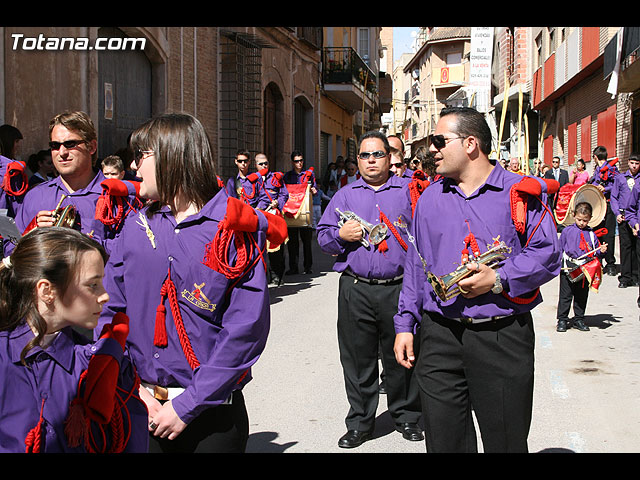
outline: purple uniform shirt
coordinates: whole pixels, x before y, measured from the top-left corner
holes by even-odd
[[[297,184],[301,183],[303,178],[307,171],[303,170],[299,173],[292,169],[283,175],[283,182],[286,184]],[[315,175],[312,170],[310,177],[309,184],[310,182],[311,187],[316,188],[316,180]]]
[[[630,226],[633,227],[640,222],[639,208],[640,206],[640,182],[636,181],[634,185],[629,194],[627,205],[626,203],[625,219]]]
[[[58,204],[63,195],[67,195],[61,206],[73,205],[76,209],[76,222],[74,228],[90,236],[110,251],[110,244],[119,233],[119,230],[105,225],[95,218],[96,214],[96,204],[103,191],[101,183],[106,179],[100,170],[93,179],[85,188],[70,192],[62,182],[61,177],[39,184],[27,192],[21,207],[18,211],[15,221],[18,228],[22,233],[41,210],[54,210]],[[135,193],[128,198],[129,205],[125,204],[125,211],[135,204]],[[8,252],[13,250],[13,244],[7,244],[9,248]],[[128,214],[133,215],[133,211]]]
[[[586,253],[599,247],[600,243],[597,237],[593,232],[593,230],[589,227],[582,230],[575,224],[571,224],[562,230],[559,241],[561,250],[569,257],[572,259],[576,259]],[[581,238],[581,233],[588,246],[588,250],[586,251],[580,248]],[[602,257],[606,255],[599,250],[591,255],[591,257]],[[589,260],[585,256],[584,263]]]
[[[609,200],[614,186],[614,182],[616,177],[620,176],[620,173],[616,165],[610,166],[608,170],[607,180],[601,179],[601,171],[603,167],[607,165],[607,161],[600,166],[596,166],[592,175],[590,179],[589,178],[589,183],[597,185],[601,185],[605,188],[603,193],[606,199]]]
[[[105,287],[111,297],[103,310],[99,325],[110,321],[115,312],[122,311],[130,317],[130,332],[128,338],[132,357],[143,382],[164,387],[182,387],[186,390],[171,401],[175,410],[184,423],[189,423],[205,409],[219,405],[251,379],[250,367],[257,361],[265,346],[270,324],[270,309],[264,261],[259,259],[232,289],[233,282],[203,263],[206,245],[212,241],[225,214],[228,196],[223,188],[200,211],[177,224],[168,207],[163,207],[147,221],[154,240],[153,245],[139,215],[127,217],[120,237],[114,244],[105,272]],[[177,292],[178,302],[185,329],[200,365],[193,371],[182,350],[168,299],[164,303],[166,310],[167,347],[155,347],[154,340],[156,310],[161,300],[161,288],[169,271]],[[265,244],[266,218],[258,211],[259,229],[253,236],[262,250]],[[251,261],[257,258],[255,249]]]
[[[242,177],[239,173],[235,177],[228,178],[226,189],[228,195],[235,198],[240,198],[236,189],[236,182],[239,182],[244,191],[248,204],[254,208],[263,209],[267,207],[270,201],[264,190],[262,183],[262,179],[258,174],[258,178],[255,182],[251,182],[247,177]]]
[[[362,178],[339,189],[329,203],[317,226],[317,232],[319,245],[325,253],[337,256],[334,266],[335,271],[342,272],[348,267],[358,276],[373,279],[391,279],[403,274],[403,267],[406,253],[390,229],[386,237],[387,251],[383,252],[371,244],[367,248],[360,242],[348,242],[340,238],[338,224],[340,216],[336,208],[343,212],[351,211],[370,224],[375,225],[382,222],[380,212],[384,214],[392,224],[401,216],[408,228],[411,223],[411,207],[409,191],[406,180],[391,174],[386,183],[376,190],[367,184]],[[411,248],[407,240],[407,229],[395,227],[405,243]]]
[[[556,277],[560,271],[561,257],[555,224],[552,216],[545,210],[546,194],[541,195],[542,204],[536,197],[528,196],[526,230],[524,235],[518,234],[512,221],[510,203],[510,188],[524,177],[495,166],[484,184],[468,197],[448,178],[431,184],[423,193],[417,203],[411,230],[421,255],[426,262],[425,268],[415,250],[410,246],[407,256],[402,291],[400,295],[398,314],[394,317],[396,332],[413,332],[424,312],[435,312],[449,318],[467,317],[477,319],[518,314],[528,311],[542,301],[540,294],[532,303],[518,304],[502,295],[489,292],[471,299],[459,295],[444,302],[436,295],[427,279],[426,270],[440,277],[449,274],[459,266],[466,238],[471,231],[475,236],[481,253],[497,238],[512,249],[498,269],[505,293],[513,297],[528,296],[540,286]],[[527,248],[522,247],[535,229]],[[542,214],[546,215],[536,230]]]
[[[21,363],[20,356],[23,349],[34,336],[28,325],[24,323],[11,331],[0,332],[0,367],[3,386],[0,398],[0,452],[21,453],[25,451],[25,440],[29,431],[38,425],[42,406],[44,423],[42,429],[44,441],[40,451],[50,453],[73,452],[80,453],[85,452],[84,446],[70,448],[64,433],[64,423],[69,413],[69,404],[76,397],[79,379],[93,354],[106,353],[113,355],[120,363],[119,385],[128,392],[133,389],[136,395],[138,390],[134,385],[135,371],[127,355],[115,339],[102,339],[93,344],[69,328],[64,328],[46,349],[36,347],[30,350],[26,357],[28,368]],[[126,403],[131,421],[131,435],[125,452],[148,452],[148,415],[146,406],[137,399],[132,398]]]
[[[286,203],[289,197],[289,193],[285,185],[282,176],[281,178],[278,186],[274,185],[275,178],[274,177],[274,172],[269,171],[263,180],[263,187],[266,192],[269,202],[273,201],[274,199],[278,201],[278,209],[282,211],[285,203]]]

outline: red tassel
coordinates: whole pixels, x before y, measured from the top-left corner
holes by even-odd
[[[388,246],[385,238],[383,241],[378,244],[378,251],[382,253],[388,251]]]
[[[165,321],[166,315],[166,308],[161,304],[157,306],[155,323],[154,340],[154,345],[158,347],[166,347],[168,343],[167,336]]]
[[[64,431],[69,446],[73,448],[81,445],[84,441],[87,429],[87,423],[85,419],[85,413],[81,398],[75,398],[71,403],[68,417],[65,422],[65,427]]]

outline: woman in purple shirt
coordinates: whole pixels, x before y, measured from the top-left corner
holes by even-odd
[[[74,331],[72,327],[91,329],[97,325],[100,312],[108,297],[102,283],[106,254],[99,244],[71,228],[51,227],[37,229],[22,237],[11,256],[5,257],[0,265],[0,375],[3,385],[0,401],[0,452],[100,452],[146,452],[148,440],[146,432],[146,408],[137,396],[139,382],[134,368],[124,350],[124,342],[128,329],[126,318],[120,317],[105,327],[104,333],[95,344]]]
[[[267,221],[264,214],[234,198],[218,185],[214,160],[207,135],[201,123],[191,115],[165,114],[148,121],[132,134],[131,145],[135,155],[134,167],[141,182],[139,195],[150,202],[137,215],[127,217],[119,239],[114,242],[106,269],[106,287],[110,297],[100,322],[107,321],[117,312],[125,312],[132,320],[128,342],[142,382],[140,393],[149,408],[150,452],[244,452],[248,434],[248,418],[241,390],[251,378],[251,366],[257,361],[265,346],[270,322],[269,299],[264,261]],[[240,218],[245,225],[233,224],[232,218]]]

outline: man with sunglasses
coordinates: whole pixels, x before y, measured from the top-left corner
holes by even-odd
[[[430,136],[430,151],[434,156],[437,173],[443,175],[443,180],[430,185],[417,201],[411,231],[417,248],[408,250],[403,286],[395,321],[396,335],[395,349],[397,361],[408,368],[414,367],[421,393],[427,450],[431,452],[477,452],[477,442],[472,411],[477,419],[485,452],[526,452],[532,409],[534,377],[534,331],[531,310],[542,301],[539,287],[559,275],[561,256],[554,220],[546,204],[547,185],[555,187],[553,182],[518,175],[498,167],[489,157],[493,136],[483,115],[472,108],[443,108],[434,134]],[[445,301],[435,292],[429,272],[443,281],[461,265],[466,265],[467,276],[453,278],[449,287],[460,287]],[[506,245],[505,259],[492,266],[488,265],[487,251],[501,242]],[[526,190],[522,209],[511,207],[512,191],[520,196]],[[417,356],[413,349],[414,333],[420,328],[420,352]]]
[[[257,173],[249,174],[250,164],[250,155],[248,151],[240,149],[236,154],[234,161],[238,169],[238,171],[236,175],[228,179],[226,187],[227,194],[232,197],[241,199],[246,203],[254,208],[263,209],[267,208],[270,202],[264,189],[262,176]]]
[[[289,269],[285,275],[291,275],[298,274],[299,243],[302,239],[303,249],[303,265],[305,274],[311,274],[313,261],[312,250],[312,237],[313,229],[311,225],[307,227],[289,227],[289,240],[288,244],[289,264]],[[304,155],[299,151],[293,151],[291,154],[292,169],[285,173],[283,177],[283,182],[287,185],[299,184],[307,181],[311,185],[310,189],[313,196],[317,194],[317,187],[315,175],[312,169],[304,170]]]
[[[418,424],[421,414],[419,394],[412,370],[403,369],[395,360],[393,349],[395,334],[393,320],[402,283],[404,263],[408,241],[406,228],[412,217],[409,183],[390,172],[390,144],[381,132],[373,131],[362,135],[358,157],[358,168],[362,177],[336,191],[318,224],[318,243],[325,253],[336,256],[334,270],[341,273],[338,295],[338,341],[347,397],[350,407],[345,420],[347,431],[337,442],[340,448],[354,448],[371,439],[373,434],[379,397],[378,366],[379,353],[384,369],[384,378],[388,409],[397,431],[408,441],[421,441],[424,437]],[[384,233],[379,236],[372,231],[365,234],[361,220],[344,218],[340,213],[351,212]]]
[[[27,192],[22,205],[15,218],[18,229],[23,232],[34,227],[42,227],[53,226],[55,222],[54,214],[57,204],[62,208],[71,204],[76,210],[76,220],[73,227],[104,243],[117,236],[117,230],[108,226],[96,219],[96,205],[103,192],[102,182],[107,180],[97,165],[97,135],[93,122],[84,111],[72,111],[59,114],[52,118],[49,125],[50,143],[53,164],[59,175],[55,179],[39,184]],[[132,206],[135,199],[135,191],[129,184],[126,188],[131,187],[127,199]]]

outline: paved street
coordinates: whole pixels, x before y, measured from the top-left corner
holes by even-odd
[[[280,288],[270,287],[272,302],[272,327],[266,350],[254,369],[254,379],[245,389],[250,425],[249,453],[422,453],[426,451],[424,442],[408,442],[395,432],[386,407],[385,396],[381,394],[374,439],[355,449],[349,450],[337,448],[337,439],[345,433],[344,417],[348,409],[337,348],[336,329],[338,275],[330,270],[334,259],[320,252],[314,239],[314,274],[292,276]],[[619,289],[617,278],[606,275],[599,293],[590,293],[585,323],[591,328],[587,333],[571,329],[564,333],[555,332],[558,279],[542,287],[544,302],[533,311],[536,328],[536,376],[533,417],[529,446],[531,452],[586,452],[591,453],[640,452],[640,386],[638,368],[640,361],[640,310],[637,306],[638,288]]]

